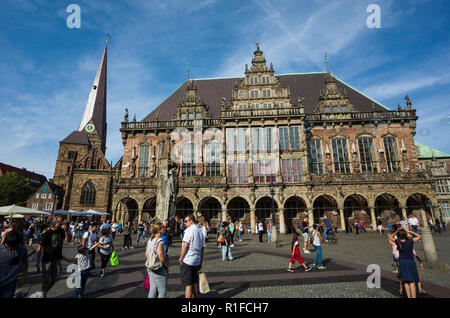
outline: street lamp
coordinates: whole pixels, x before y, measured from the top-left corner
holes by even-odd
[[[272,198],[272,238],[272,242],[275,243],[275,247],[279,247],[278,243],[277,230],[276,219],[275,214],[274,199],[275,189],[275,185],[272,180],[269,186],[270,193]]]

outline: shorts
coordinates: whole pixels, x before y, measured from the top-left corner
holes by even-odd
[[[302,235],[304,242],[308,242],[309,240],[309,233],[305,232],[307,233],[302,233]]]
[[[42,267],[43,281],[48,282],[50,281],[55,282],[60,278],[62,271],[62,266],[61,261],[55,261],[57,262],[43,263],[42,262]]]
[[[198,284],[199,280],[199,277],[198,272],[200,269],[200,265],[198,266],[192,266],[188,265],[183,262],[181,266],[180,265],[181,280],[183,285],[184,283],[184,286],[190,286],[188,285]]]

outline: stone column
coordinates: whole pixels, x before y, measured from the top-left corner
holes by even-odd
[[[138,214],[138,225],[141,221],[142,215],[142,211],[143,210],[139,209]]]
[[[227,218],[227,209],[226,207],[222,207],[222,222],[226,222]]]
[[[284,209],[282,208],[280,209],[279,210],[279,223],[277,227],[279,228],[280,234],[284,234],[286,233],[285,218],[284,213]]]
[[[433,221],[433,223],[436,218],[436,216],[435,216],[433,207],[431,206],[430,208],[431,214]]]
[[[375,231],[377,230],[377,221],[375,215],[375,211],[374,207],[370,207],[370,212],[372,225],[372,229]]]
[[[308,208],[308,217],[309,225],[311,225],[311,226],[309,229],[310,234],[313,230],[312,226],[314,223],[314,219],[313,208]]]
[[[339,211],[341,223],[341,230],[344,231],[345,231],[345,222],[344,209],[340,208],[339,207]]]
[[[251,233],[254,234],[255,234],[256,220],[255,208],[251,207],[250,210],[251,228]]]
[[[424,250],[425,257],[426,261],[430,264],[427,264],[433,268],[436,266],[440,266],[437,264],[439,263],[433,237],[427,223],[426,214],[424,209],[421,209],[421,213],[423,224],[422,228],[421,229],[422,243]]]
[[[402,209],[402,216],[407,222],[408,218],[407,215],[407,211],[405,207],[400,208]]]

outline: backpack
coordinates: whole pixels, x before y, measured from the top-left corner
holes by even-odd
[[[110,258],[110,265],[113,267],[119,265],[118,258],[116,251],[113,251]]]
[[[147,268],[153,271],[157,271],[162,267],[162,263],[156,253],[156,249],[154,247],[153,249],[149,254],[146,262],[145,265]],[[157,239],[159,240],[155,242],[156,247],[158,244],[158,242],[162,239]]]

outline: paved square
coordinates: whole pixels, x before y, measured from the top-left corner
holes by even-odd
[[[211,292],[200,297],[211,298],[231,298],[235,297],[276,298],[340,297],[345,298],[398,298],[398,280],[393,272],[391,247],[387,240],[387,235],[381,236],[376,233],[353,234],[337,233],[338,243],[323,247],[323,257],[326,270],[306,272],[298,264],[294,265],[295,273],[290,273],[286,271],[290,258],[290,248],[291,234],[280,235],[281,248],[276,248],[266,243],[259,243],[256,236],[244,235],[244,242],[236,242],[232,251],[235,262],[225,262],[221,260],[221,250],[211,241],[207,244],[203,270],[207,275]],[[142,288],[146,273],[145,268],[145,246],[141,244],[132,250],[121,251],[124,236],[117,236],[114,242],[118,253],[120,265],[114,268],[107,266],[105,277],[93,276],[88,281],[84,296],[88,298],[120,298],[124,297],[145,298],[148,293]],[[425,269],[423,273],[423,287],[428,293],[426,297],[450,297],[450,272]],[[184,298],[184,290],[181,284],[179,267],[177,262],[180,251],[181,241],[176,238],[169,252],[170,261],[167,298]],[[450,231],[442,234],[433,234],[439,258],[443,262],[450,263]],[[73,290],[66,287],[70,273],[66,273],[67,263],[65,263],[62,277],[47,295],[51,298],[71,297]],[[381,288],[369,289],[365,283],[370,274],[365,271],[369,264],[378,264],[382,271]],[[37,271],[33,261],[30,267],[29,280],[25,290],[32,292],[39,290],[41,276]],[[65,244],[63,252],[66,257],[74,257],[77,245]],[[302,255],[308,265],[312,262],[314,257],[313,253]],[[422,244],[418,243],[415,248],[420,257],[424,258]],[[100,264],[100,258],[96,256],[96,269],[91,272],[97,274]]]

